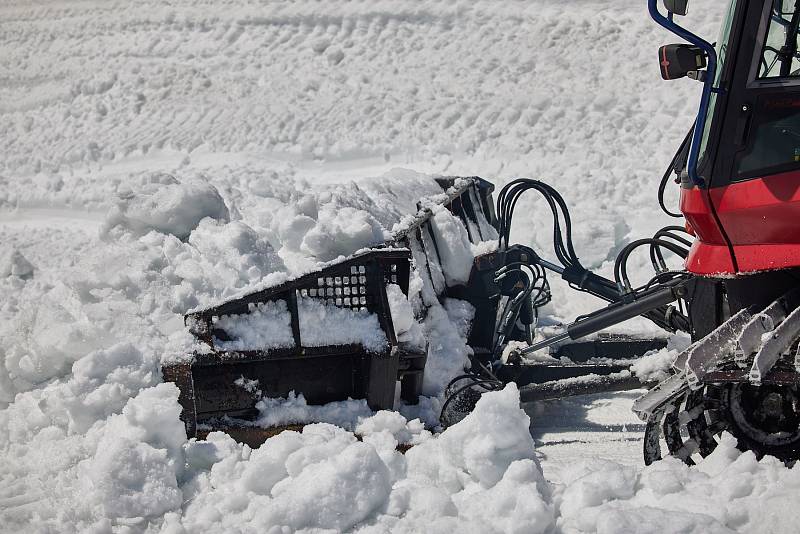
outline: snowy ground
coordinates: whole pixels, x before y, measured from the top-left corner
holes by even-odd
[[[767,459],[759,463],[725,443],[700,467],[691,469],[671,460],[643,469],[640,459],[641,424],[629,413],[634,392],[543,403],[518,411],[514,389],[488,396],[471,418],[437,437],[399,416],[347,408],[349,424],[332,408],[331,417],[347,428],[312,424],[301,434],[286,434],[254,452],[221,435],[188,444],[181,432],[175,388],[158,383],[161,358],[186,350],[181,313],[248,288],[271,273],[298,272],[375,241],[435,187],[426,173],[480,175],[500,185],[516,175],[544,179],[562,191],[575,215],[576,246],[584,263],[605,273],[621,244],[670,222],[657,214],[656,181],[691,121],[699,87],[688,81],[666,85],[658,76],[655,48],[671,38],[648,21],[645,1],[382,1],[368,2],[38,1],[6,0],[0,7],[0,337],[0,532],[288,532],[294,530],[573,532],[771,532],[797,529],[791,496],[800,484],[797,473]],[[532,198],[521,204],[513,238],[550,253],[550,221]],[[598,302],[556,285],[550,318],[564,321],[593,308]],[[689,24],[713,40],[722,5],[693,0]],[[459,337],[451,324],[449,351],[459,358]],[[398,441],[417,444],[405,457],[393,450]],[[647,332],[647,323],[632,321],[624,331]]]

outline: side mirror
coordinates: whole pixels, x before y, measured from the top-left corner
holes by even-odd
[[[688,0],[663,0],[663,5],[667,11],[676,15],[685,16],[687,13],[688,4]]]
[[[664,80],[671,80],[681,78],[687,76],[694,79],[702,80],[705,73],[699,71],[707,65],[705,53],[698,47],[686,44],[670,44],[659,47],[659,58],[661,75]]]

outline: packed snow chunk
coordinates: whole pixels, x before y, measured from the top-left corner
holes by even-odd
[[[511,384],[503,390],[485,394],[471,414],[439,435],[413,447],[405,453],[406,467],[405,476],[396,481],[386,510],[365,532],[414,532],[422,530],[429,532],[477,532],[540,533],[553,531],[555,519],[550,491],[534,455],[533,441],[528,430],[529,420],[519,406],[519,395],[515,385]]]
[[[474,259],[468,233],[462,222],[445,207],[436,205],[431,225],[436,242],[437,251],[447,284],[450,287],[467,283],[468,281]]]
[[[672,373],[672,366],[679,354],[691,345],[691,338],[685,334],[677,334],[669,337],[665,348],[649,352],[632,364],[629,370],[643,382],[661,381],[669,377]]]
[[[268,444],[252,451],[241,473],[240,483],[241,487],[256,494],[269,496],[275,484],[288,477],[289,473],[287,462],[289,456],[307,446],[311,449],[315,446],[304,440],[304,436],[294,431],[285,431],[268,440]],[[334,448],[343,446],[335,443],[340,440],[328,441],[325,445]],[[295,456],[295,460],[302,455],[302,452]],[[347,439],[345,445],[353,442]]]
[[[393,327],[399,341],[415,348],[424,349],[426,343],[422,329],[415,319],[412,304],[397,284],[388,284],[386,287],[387,298],[391,314]]]
[[[387,502],[393,483],[391,472],[371,445],[359,442],[353,434],[328,424],[313,424],[305,427],[302,432],[287,431],[269,439],[257,450],[234,444],[230,438],[210,434],[213,444],[204,448],[201,442],[190,443],[187,448],[191,468],[214,462],[210,471],[197,471],[193,482],[186,488],[188,500],[182,519],[183,527],[190,531],[239,532],[292,532],[302,529],[331,529],[335,531],[345,531],[374,516]],[[200,446],[205,450],[192,451]]]
[[[360,421],[355,429],[355,433],[361,436],[367,441],[372,436],[385,433],[391,436],[395,440],[395,444],[407,444],[415,445],[426,441],[431,437],[431,433],[424,428],[424,424],[418,419],[408,420],[400,414],[394,411],[382,410],[367,418]]]
[[[107,516],[111,518],[144,518],[161,516],[167,511],[180,509],[184,497],[177,481],[184,469],[183,446],[186,440],[183,424],[179,419],[181,408],[177,401],[178,389],[174,384],[165,383],[143,391],[127,403],[122,414],[113,416],[103,430],[103,435],[98,444],[96,453],[87,468],[93,489]]]
[[[251,227],[239,221],[227,223],[205,218],[192,232],[187,243],[180,243],[173,237],[166,238],[163,247],[176,276],[180,278],[180,285],[174,288],[175,298],[191,307],[198,305],[198,296],[211,295],[217,298],[228,298],[274,276],[280,277],[287,267],[269,242]]]
[[[554,510],[549,498],[549,489],[538,464],[532,460],[525,459],[512,462],[499,482],[489,489],[481,492],[473,492],[465,491],[453,497],[462,516],[478,524],[484,520],[499,532],[519,534],[542,534],[553,531],[554,523]]]
[[[428,343],[428,354],[423,381],[423,391],[425,395],[436,396],[442,393],[450,380],[457,375],[462,373],[469,362],[468,357],[471,353],[471,349],[467,344],[467,336],[474,309],[469,303],[455,299],[447,299],[444,307],[437,303],[430,307],[423,323],[423,327]]]
[[[21,252],[13,248],[6,249],[5,247],[0,250],[0,278],[13,277],[24,279],[32,278],[34,273],[34,267],[29,260],[24,257]]]
[[[122,229],[135,235],[143,235],[154,230],[161,233],[174,235],[180,239],[186,239],[201,220],[207,217],[222,221],[228,221],[230,217],[229,211],[219,192],[201,175],[187,176],[180,180],[168,174],[156,172],[143,176],[139,184],[131,188],[120,191],[118,201],[108,214],[102,228],[102,232],[105,236],[114,229]]]
[[[86,432],[97,420],[102,420],[122,409],[130,398],[134,397],[142,390],[155,385],[162,378],[154,354],[146,355],[131,343],[121,343],[104,350],[95,351],[78,360],[72,367],[72,376],[68,382],[71,395],[63,400],[64,406],[68,408],[70,417],[69,430],[75,432]]]
[[[381,353],[387,348],[388,342],[385,334],[381,328],[376,314],[365,311],[338,307],[314,298],[299,298],[298,305],[301,345],[313,347],[332,345],[361,344],[368,352]]]
[[[291,329],[291,316],[284,300],[260,302],[249,313],[240,315],[228,315],[214,318],[214,328],[223,330],[231,339],[226,341],[215,338],[214,342],[217,347],[223,350],[263,350],[281,348],[288,348],[294,346],[294,341]]]
[[[586,515],[593,518],[593,522],[590,528],[582,532],[601,534],[615,534],[619,533],[632,534],[729,534],[733,531],[721,524],[712,517],[702,514],[683,511],[673,511],[647,506],[619,510],[609,506],[601,510],[595,517],[594,511],[589,511]]]
[[[386,502],[392,487],[392,481],[389,470],[381,460],[373,447],[367,444],[357,442],[351,444],[339,453],[306,465],[299,473],[276,484],[272,490],[273,499],[271,505],[260,510],[254,519],[257,524],[271,527],[277,525],[288,527],[293,530],[317,528],[335,529],[341,531],[349,529],[370,516]]]
[[[484,394],[477,403],[474,410],[461,421],[449,428],[436,439],[427,441],[407,452],[409,475],[424,479],[453,493],[463,490],[469,482],[476,482],[486,489],[500,482],[512,462],[526,459],[535,462],[534,443],[529,431],[530,418],[520,407],[518,389],[514,383],[510,383],[503,390]]]
[[[642,382],[659,382],[664,380],[670,376],[670,369],[678,354],[678,351],[667,348],[657,350],[648,352],[630,366],[630,371]]]
[[[560,509],[561,515],[567,518],[574,518],[579,522],[588,520],[586,512],[589,508],[595,507],[612,500],[632,498],[636,490],[637,474],[635,468],[628,466],[623,466],[611,461],[596,460],[588,461],[575,461],[563,474],[567,486],[562,495]]]
[[[395,332],[399,335],[408,332],[415,325],[415,320],[412,307],[399,285],[395,284],[388,284],[386,287],[386,292],[391,314],[393,324]]]
[[[329,261],[343,255],[347,256],[360,249],[382,243],[389,237],[379,222],[367,211],[350,207],[338,207],[331,205],[323,205],[320,210],[316,225],[304,235],[300,250],[322,261]]]
[[[272,427],[289,424],[302,424],[322,422],[333,424],[352,431],[361,419],[371,416],[372,412],[364,399],[333,402],[322,405],[309,405],[302,394],[296,395],[293,391],[285,398],[273,398],[265,397],[255,405],[260,414],[255,423],[259,427]]]
[[[67,372],[74,362],[93,350],[100,348],[111,340],[112,335],[92,318],[77,292],[58,281],[54,286],[35,300],[26,303],[12,322],[13,335],[4,349],[6,369],[13,378],[12,383],[17,391],[29,390],[35,385],[53,377],[60,376]]]

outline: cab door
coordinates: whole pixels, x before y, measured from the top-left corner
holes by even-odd
[[[721,227],[729,242],[737,272],[744,273],[781,268],[800,266],[800,56],[798,52],[798,28],[800,24],[800,0],[773,0],[762,2],[750,1],[742,12],[741,25],[735,55],[730,57],[729,82],[722,88],[727,91],[725,109],[720,112],[717,134],[718,142],[709,181],[708,197]]]

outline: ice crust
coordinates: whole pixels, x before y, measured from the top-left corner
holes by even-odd
[[[0,510],[0,532],[336,532],[791,532],[797,529],[798,470],[736,450],[730,435],[694,469],[670,458],[649,467],[579,454],[564,465],[556,482],[545,481],[530,426],[513,386],[482,398],[473,414],[443,433],[434,434],[445,383],[467,363],[470,305],[456,300],[437,301],[434,285],[464,282],[468,258],[483,248],[465,248],[464,231],[444,209],[436,212],[434,229],[443,244],[441,264],[432,265],[433,280],[413,272],[408,300],[389,288],[392,317],[401,339],[428,347],[425,394],[419,405],[373,414],[360,400],[310,407],[298,396],[261,403],[262,424],[323,421],[273,438],[255,451],[216,432],[203,441],[185,440],[175,386],[161,383],[160,362],[202,350],[183,329],[183,312],[286,279],[386,238],[421,199],[441,192],[430,174],[482,175],[499,186],[518,175],[542,179],[560,189],[572,209],[574,238],[582,262],[608,276],[614,254],[629,237],[649,234],[670,221],[655,215],[654,186],[696,111],[698,85],[662,84],[651,57],[666,35],[648,20],[644,1],[570,3],[534,2],[321,2],[205,4],[189,2],[34,3],[11,0],[0,5],[0,58],[11,82],[0,88]],[[532,195],[519,202],[511,239],[549,255],[552,231],[548,206]],[[554,303],[543,311],[548,322],[573,318],[598,306],[592,297],[569,291],[553,279]],[[702,35],[714,36],[723,4],[696,0],[687,23]],[[635,372],[657,377],[671,356],[666,350],[642,361]],[[647,275],[645,255],[632,258],[631,274]],[[631,321],[618,329],[650,332],[648,323]],[[241,387],[257,392],[260,386],[241,379]],[[396,450],[399,443],[415,445],[404,455]],[[412,317],[424,307],[429,309],[423,321]]]

